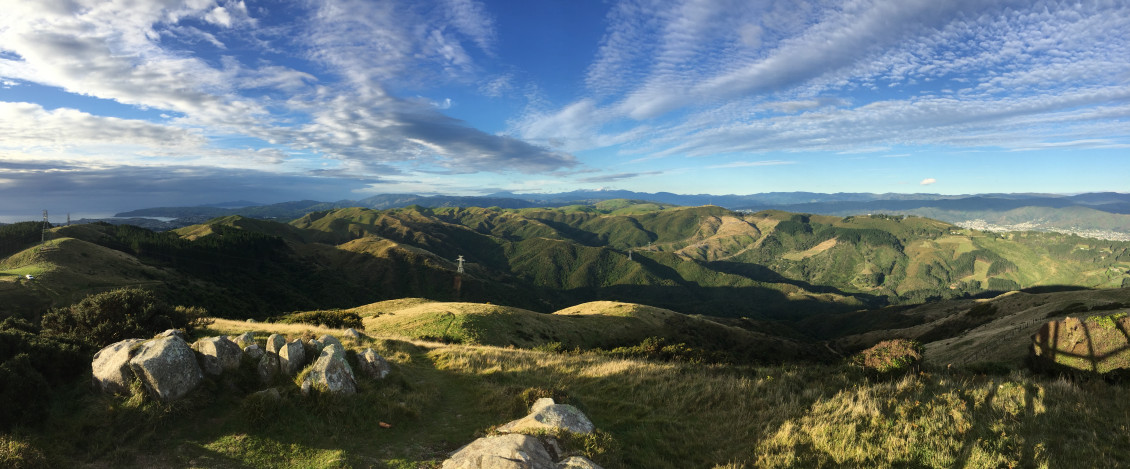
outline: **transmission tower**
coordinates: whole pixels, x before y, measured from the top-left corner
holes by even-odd
[[[464,264],[465,258],[461,255],[459,255],[457,259],[458,262],[457,273],[461,274],[464,273]]]
[[[44,244],[46,231],[49,225],[48,220],[48,212],[45,208],[43,211],[43,223],[41,231],[41,246]]]

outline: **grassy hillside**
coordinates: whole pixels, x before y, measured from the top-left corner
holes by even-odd
[[[816,337],[833,339],[833,345],[847,353],[859,350],[884,340],[899,338],[917,339],[924,344],[926,360],[939,366],[980,364],[987,363],[1015,369],[1024,367],[1033,335],[1044,323],[1070,316],[1079,318],[1130,311],[1130,288],[1105,290],[1083,290],[1040,293],[1012,292],[989,299],[952,300],[913,306],[894,307],[832,316],[820,316],[807,319],[797,325],[798,329],[813,332]]]
[[[51,306],[70,304],[90,294],[127,286],[138,286],[161,289],[170,276],[169,272],[139,262],[136,258],[116,250],[74,238],[60,237],[49,240],[41,246],[31,247],[0,260],[0,317],[14,316],[35,317]],[[27,280],[26,275],[32,275],[35,280]]]
[[[1130,413],[1130,399],[1125,386],[1094,382],[1077,383],[1020,372],[998,376],[934,367],[900,378],[876,381],[847,365],[709,366],[615,358],[600,354],[561,354],[530,350],[378,338],[358,345],[374,347],[393,364],[392,374],[382,382],[365,382],[352,398],[302,397],[292,385],[284,385],[280,401],[263,400],[242,389],[211,380],[188,399],[164,406],[142,398],[93,395],[78,381],[69,400],[58,403],[40,425],[0,436],[4,464],[136,467],[434,467],[452,451],[501,424],[524,415],[534,398],[546,396],[578,406],[599,430],[589,438],[562,438],[562,445],[580,451],[606,468],[702,468],[859,466],[896,467],[1115,467],[1130,464],[1130,436],[1124,416]],[[269,332],[303,333],[289,325],[220,321],[214,332],[233,334],[254,329],[261,341]],[[648,318],[649,312],[628,307],[626,316]]]
[[[406,296],[497,303],[545,313],[582,302],[608,300],[647,304],[687,313],[726,317],[794,320],[808,316],[938,300],[993,295],[1022,288],[1063,285],[1102,289],[1130,285],[1130,244],[1043,233],[982,233],[923,218],[880,215],[841,218],[781,212],[737,213],[713,206],[683,207],[617,199],[593,205],[526,209],[410,207],[383,211],[353,208],[313,212],[288,224],[230,216],[170,232],[157,233],[135,227],[92,224],[52,229],[51,236],[75,238],[134,257],[139,264],[169,273],[162,286],[177,304],[198,304],[228,317],[264,316],[292,310],[341,307]],[[466,271],[456,289],[455,258],[466,258]]]
[[[769,334],[721,324],[701,317],[690,316],[665,309],[636,304],[605,301],[586,303],[547,314],[509,307],[486,304],[437,302],[421,299],[404,299],[376,303],[347,310],[362,315],[366,330],[385,336],[466,344],[566,350],[611,349],[636,346],[651,338],[661,339],[668,345],[680,344],[717,356],[717,360],[759,363],[804,360],[825,360],[831,356],[822,346],[801,343]]]

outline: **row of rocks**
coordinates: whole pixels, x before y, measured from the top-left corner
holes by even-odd
[[[507,423],[497,430],[504,434],[482,437],[455,451],[442,465],[443,469],[602,469],[599,465],[582,456],[568,456],[553,437],[540,438],[525,433],[544,435],[554,432],[565,431],[580,434],[592,433],[595,429],[591,421],[575,406],[555,403],[552,398],[542,398],[535,402],[527,416]]]
[[[356,378],[346,358],[346,348],[337,338],[327,335],[304,342],[298,338],[290,341],[278,334],[271,334],[266,341],[266,350],[256,343],[254,333],[248,332],[234,339],[224,336],[202,338],[189,346],[180,331],[168,330],[149,340],[128,339],[109,345],[95,354],[92,363],[94,384],[106,393],[128,393],[131,380],[138,378],[152,394],[164,402],[179,399],[194,389],[202,382],[205,375],[218,376],[238,370],[245,359],[256,363],[259,377],[264,383],[272,383],[280,376],[295,376],[308,365],[312,366],[301,385],[305,394],[312,390],[340,393],[356,393]],[[356,354],[362,374],[373,379],[383,379],[391,371],[388,362],[370,348]],[[361,338],[360,334],[354,331],[350,337]]]

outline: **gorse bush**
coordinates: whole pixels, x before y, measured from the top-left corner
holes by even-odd
[[[42,323],[45,334],[84,341],[98,348],[129,338],[145,338],[168,329],[191,329],[185,310],[169,306],[150,292],[135,288],[125,288],[88,296],[77,303],[63,308],[56,308],[44,315]]]
[[[320,310],[300,313],[295,313],[276,319],[274,322],[288,324],[305,324],[318,325],[331,328],[346,328],[363,329],[362,318],[357,313],[338,310]]]
[[[82,375],[89,368],[90,350],[75,342],[37,335],[34,325],[22,320],[10,318],[0,322],[0,403],[0,430],[5,430],[16,424],[31,424],[42,420],[46,413],[52,394],[52,389],[69,382]]]
[[[904,373],[916,367],[922,358],[922,346],[916,341],[901,339],[896,339],[882,342],[857,354],[852,360],[854,364],[870,372],[881,374],[889,374]]]
[[[613,356],[661,361],[672,361],[694,363],[717,362],[725,361],[723,355],[692,347],[684,343],[668,344],[664,338],[658,337],[650,337],[643,340],[640,344],[628,347],[619,347],[612,349],[607,353]]]

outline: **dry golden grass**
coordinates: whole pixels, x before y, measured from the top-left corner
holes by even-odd
[[[554,355],[540,352],[483,347],[441,346],[428,353],[439,369],[462,375],[479,377],[495,391],[533,386],[560,390],[591,417],[598,429],[608,432],[616,443],[596,460],[606,467],[951,467],[1112,467],[1130,465],[1129,396],[1125,387],[1097,382],[1080,385],[1019,372],[1003,378],[944,371],[924,372],[893,380],[872,381],[844,367],[827,366],[743,368],[707,367],[617,359],[592,355]]]
[[[275,333],[292,337],[304,336],[308,333],[317,336],[326,334],[341,337],[345,330],[305,324],[291,324],[256,322],[218,318],[208,318],[213,322],[206,328],[206,332],[221,335],[238,335],[248,331],[269,334]]]
[[[822,242],[811,248],[805,251],[785,253],[781,257],[789,260],[798,261],[811,257],[824,252],[836,246],[838,241],[835,237]]]

